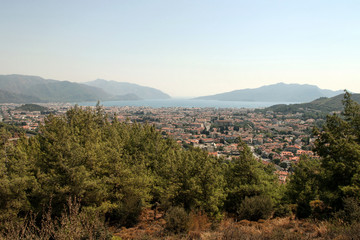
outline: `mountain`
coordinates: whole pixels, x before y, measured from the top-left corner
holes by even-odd
[[[33,96],[28,96],[21,94],[10,92],[0,89],[0,103],[15,103],[34,102],[38,102],[42,101],[38,98]]]
[[[35,76],[18,75],[14,74],[15,75],[0,75],[0,96],[3,95],[0,99],[1,102],[14,102],[18,103],[33,102],[72,102],[89,101],[106,100],[110,98],[109,94],[101,89],[83,84],[68,82],[70,81],[61,81],[45,79]]]
[[[344,94],[342,94],[329,98],[323,97],[307,103],[297,104],[290,104],[288,105],[284,104],[280,104],[269,107],[262,110],[263,111],[271,111],[281,113],[312,112],[318,112],[329,113],[335,111],[341,111],[343,108],[342,100],[344,99]],[[351,97],[352,99],[360,104],[360,94],[352,94]]]
[[[204,100],[211,100],[234,101],[246,101],[269,102],[307,102],[311,101],[320,97],[332,97],[338,95],[343,91],[337,91],[325,90],[321,89],[316,86],[312,85],[308,85],[277,83],[279,84],[268,85],[253,89],[247,89],[237,90],[229,92],[214,95],[199,97],[195,99]]]
[[[86,82],[85,84],[103,89],[105,91],[113,95],[123,95],[132,94],[142,98],[143,99],[169,99],[170,97],[169,95],[157,89],[149,87],[142,86],[135,84],[124,82],[111,81],[100,79],[95,80],[90,82]]]

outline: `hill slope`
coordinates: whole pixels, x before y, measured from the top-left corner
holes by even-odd
[[[42,101],[38,98],[34,96],[29,96],[21,94],[10,92],[0,89],[0,103],[15,103],[34,102],[40,102]]]
[[[142,86],[135,84],[125,82],[121,82],[111,81],[100,79],[95,80],[90,82],[86,82],[85,84],[96,87],[100,88],[109,93],[116,96],[119,95],[126,95],[131,94],[135,95],[144,99],[169,99],[170,97],[169,95],[157,89],[149,87]]]
[[[343,107],[342,101],[344,97],[344,94],[339,94],[339,95],[329,98],[324,97],[320,98],[308,103],[296,104],[288,104],[290,105],[283,104],[275,105],[264,109],[264,111],[272,111],[282,113],[293,113],[300,112],[317,111],[327,113],[335,111],[340,111],[344,108]],[[360,103],[360,94],[352,94],[352,99],[357,102]]]
[[[46,111],[50,110],[46,107],[35,104],[25,104],[15,108],[15,110],[22,111],[27,111],[31,112],[36,111]]]
[[[44,79],[36,76],[17,75],[0,75],[0,89],[9,93],[14,100],[6,102],[65,102],[88,101],[107,100],[111,96],[101,89],[83,84],[69,82],[67,81],[60,81]]]
[[[271,102],[307,102],[311,101],[320,97],[331,97],[339,94],[343,91],[337,91],[325,90],[321,89],[316,86],[312,85],[288,84],[282,83],[278,83],[278,84],[263,86],[259,88],[238,90],[233,91],[214,95],[199,97],[195,99],[210,100],[235,101],[248,101]]]

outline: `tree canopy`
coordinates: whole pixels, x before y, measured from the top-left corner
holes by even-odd
[[[39,212],[51,203],[54,214],[59,216],[70,197],[79,199],[83,211],[102,213],[112,223],[128,226],[136,222],[143,208],[157,202],[165,209],[171,206],[179,206],[187,211],[200,210],[215,218],[222,215],[225,201],[227,205],[225,210],[229,209],[229,204],[239,205],[246,197],[265,193],[271,195],[270,191],[274,178],[271,172],[254,159],[251,152],[245,144],[241,141],[242,154],[239,160],[229,162],[221,158],[210,157],[206,151],[195,148],[184,149],[173,140],[164,136],[152,126],[146,124],[118,122],[116,117],[107,116],[99,105],[96,109],[75,107],[62,116],[49,115],[36,136],[27,139],[24,135],[14,144],[9,142],[9,131],[2,129],[1,155],[0,168],[1,218],[18,217],[29,211]],[[240,194],[242,196],[233,198],[228,196]]]

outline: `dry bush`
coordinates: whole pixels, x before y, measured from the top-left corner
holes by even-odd
[[[98,214],[94,214],[82,212],[80,212],[80,203],[75,198],[72,202],[71,197],[68,201],[67,210],[62,213],[61,217],[58,222],[59,222],[58,226],[55,232],[55,239],[66,239],[69,235],[74,237],[72,239],[90,239],[88,240],[97,239],[111,239],[111,235],[109,234],[105,225]]]
[[[191,231],[188,233],[187,240],[193,240],[202,239],[202,233],[199,231]]]
[[[22,220],[15,220],[2,223],[3,228],[0,233],[0,238],[5,240],[24,239],[44,240],[53,239],[57,240],[68,239],[88,239],[90,240],[95,239],[104,240],[111,239],[111,235],[107,230],[105,224],[97,214],[91,214],[83,212],[80,212],[80,203],[76,199],[72,200],[70,198],[67,205],[67,209],[64,210],[60,218],[56,219],[52,217],[52,211],[51,207],[43,214],[38,223],[36,220],[38,215],[31,213]]]
[[[356,240],[360,239],[360,224],[359,222],[350,224],[345,224],[337,222],[338,223],[332,222],[334,223],[328,223],[327,226],[327,230],[324,237],[326,239],[333,239],[352,240]]]
[[[199,231],[204,231],[210,229],[211,225],[211,223],[207,215],[200,211],[196,212],[192,212],[190,215],[190,223],[189,230],[192,231],[198,232]]]
[[[55,227],[54,222],[51,217],[51,209],[43,214],[40,225],[36,222],[37,215],[33,213],[29,213],[24,219],[15,219],[1,223],[2,227],[0,234],[0,239],[7,239],[11,240],[16,239],[36,239],[34,240],[41,239],[51,239],[54,237]]]

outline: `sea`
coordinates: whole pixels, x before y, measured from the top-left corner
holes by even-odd
[[[100,102],[100,105],[107,107],[113,107],[111,106],[120,107],[129,106],[140,107],[163,108],[172,108],[176,107],[187,108],[246,108],[250,109],[259,108],[263,108],[278,104],[292,104],[289,102],[256,102],[234,101],[228,101],[208,100],[186,99],[158,99],[154,100],[147,100],[125,101],[106,101]],[[81,102],[77,105],[84,106],[95,106],[98,102]]]

